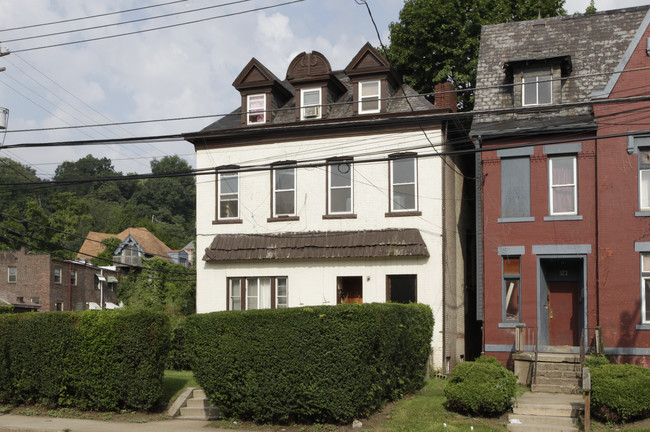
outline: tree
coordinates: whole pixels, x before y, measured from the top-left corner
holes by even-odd
[[[421,93],[431,93],[437,83],[451,81],[457,90],[473,89],[475,87],[481,26],[487,24],[534,19],[539,15],[547,17],[565,14],[564,0],[541,0],[541,11],[538,0],[406,0],[399,16],[399,21],[389,24],[390,44],[386,53],[388,59],[409,85]],[[471,110],[473,106],[473,91],[459,92],[458,99],[459,108],[463,110]]]
[[[53,180],[57,181],[106,178],[121,176],[121,172],[116,172],[112,164],[111,160],[105,157],[100,159],[96,158],[89,154],[75,162],[65,161],[56,168]],[[73,191],[79,195],[84,196],[102,187],[102,183],[84,183],[77,184],[67,189],[69,191]]]
[[[597,12],[597,9],[596,9],[594,0],[590,0],[590,3],[588,7],[586,8],[585,13],[586,14],[591,14]]]

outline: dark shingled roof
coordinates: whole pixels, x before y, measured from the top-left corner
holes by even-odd
[[[388,229],[386,230],[314,232],[306,232],[274,234],[227,234],[215,236],[210,247],[206,248],[203,260],[210,261],[258,260],[281,259],[311,259],[401,257],[429,257],[429,252],[418,229]]]
[[[606,11],[583,15],[567,16],[483,26],[478,64],[475,103],[474,111],[492,111],[513,108],[513,87],[506,85],[513,82],[507,75],[508,68],[514,63],[530,60],[561,59],[570,77],[591,75],[587,78],[569,79],[562,84],[561,104],[589,101],[593,92],[604,88],[634,37],[650,6]],[[576,106],[560,110],[554,109],[538,112],[532,112],[476,114],[470,134],[486,136],[514,132],[519,128],[530,129],[558,117],[567,124],[584,124],[585,117],[590,115],[590,106]],[[592,117],[591,123],[596,125]]]

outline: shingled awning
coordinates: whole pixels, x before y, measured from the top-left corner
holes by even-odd
[[[313,232],[300,232],[276,234],[225,234],[215,236],[210,247],[205,249],[204,261],[261,260],[278,259],[316,259],[349,258],[406,257],[428,257],[429,253],[418,229],[389,229],[385,230]]]

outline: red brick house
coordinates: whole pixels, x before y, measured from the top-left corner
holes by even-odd
[[[0,304],[8,304],[13,306],[15,311],[60,311],[83,310],[91,308],[116,308],[117,271],[93,266],[81,262],[55,259],[49,254],[30,253],[23,249],[19,251],[0,251],[0,273],[7,276],[0,278]]]
[[[483,351],[512,366],[519,351],[578,353],[583,349],[597,348],[596,335],[600,332],[605,353],[616,361],[646,364],[650,359],[650,132],[650,106],[649,7],[645,6],[590,14],[484,26],[481,37],[474,121],[471,134],[477,148],[477,229],[478,271],[477,318],[483,322]]]

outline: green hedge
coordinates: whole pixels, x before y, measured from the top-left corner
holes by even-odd
[[[624,422],[634,419],[650,416],[650,370],[639,366],[626,364],[605,364],[590,368],[592,388],[591,405],[593,415],[605,421]]]
[[[11,305],[0,305],[0,314],[10,313],[14,313],[13,312],[14,307]]]
[[[472,362],[465,362],[457,364],[453,370],[444,391],[447,401],[446,405],[448,409],[463,413],[485,416],[496,416],[502,414],[510,408],[516,392],[516,377],[512,372],[503,367],[495,358],[482,357]]]
[[[0,402],[17,404],[22,403],[37,403],[52,407],[68,406],[83,409],[106,410],[130,409],[147,410],[152,408],[161,400],[163,373],[169,347],[169,325],[167,315],[146,311],[118,311],[55,312],[9,315],[0,316]]]
[[[363,304],[236,312],[222,312],[189,316],[186,323],[186,343],[192,356],[195,378],[214,403],[220,406],[225,416],[265,423],[314,422],[346,422],[368,415],[385,403],[422,387],[429,355],[433,324],[432,312],[428,306],[413,304]]]

